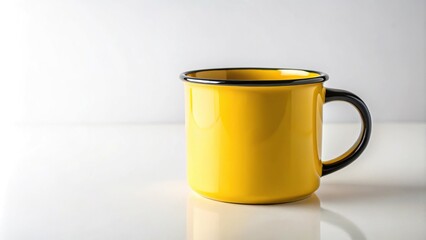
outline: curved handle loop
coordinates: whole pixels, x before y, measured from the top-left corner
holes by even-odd
[[[359,97],[352,93],[344,90],[326,88],[325,102],[338,101],[344,101],[349,103],[353,105],[358,111],[362,119],[362,128],[361,133],[359,137],[355,143],[350,149],[340,156],[334,159],[327,161],[323,162],[322,177],[345,167],[357,159],[360,155],[365,149],[368,143],[371,134],[372,124],[371,117],[368,109],[366,105]]]

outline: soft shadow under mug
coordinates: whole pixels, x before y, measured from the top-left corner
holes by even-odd
[[[305,198],[313,193],[319,187],[320,177],[341,169],[355,160],[363,151],[368,143],[371,131],[371,118],[366,105],[359,97],[348,91],[326,88],[322,84],[328,79],[327,75],[317,71],[281,68],[225,68],[189,71],[181,74],[185,90],[185,110],[187,149],[187,168],[188,182],[192,189],[201,195],[211,199],[227,202],[250,204],[263,204],[289,202]],[[323,103],[337,100],[345,101],[353,105],[358,111],[362,119],[362,130],[359,138],[349,150],[337,158],[323,162],[321,158],[322,126]]]

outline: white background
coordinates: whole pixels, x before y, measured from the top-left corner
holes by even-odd
[[[148,235],[150,239],[170,239],[169,235],[182,236],[191,228],[191,221],[185,222],[186,209],[192,209],[186,201],[185,179],[183,88],[178,76],[184,70],[215,67],[293,67],[320,70],[331,75],[325,86],[351,90],[366,101],[375,122],[404,121],[405,123],[375,123],[370,145],[355,164],[326,178],[318,194],[321,206],[348,218],[365,233],[367,239],[425,239],[425,125],[412,122],[426,122],[426,0],[233,1],[232,0],[144,1],[143,0],[0,0],[0,239],[57,238],[81,236],[80,239],[139,238]],[[324,159],[329,159],[349,148],[360,131],[353,131],[356,124],[324,124]],[[337,122],[358,121],[354,110],[347,105],[334,103],[325,106],[325,121]],[[275,230],[283,230],[277,215],[250,211],[253,215],[243,215],[242,221],[235,221],[234,229],[241,224],[251,226],[249,220],[257,221],[259,216],[275,224]],[[344,234],[322,223],[321,232],[338,238]],[[273,233],[274,224],[263,229]],[[177,124],[146,124],[176,122]]]
[[[426,1],[419,0],[341,1],[163,1],[102,1],[98,0],[72,1],[5,1],[0,2],[0,103],[2,120],[29,123],[128,123],[183,122],[183,88],[178,76],[181,71],[200,68],[249,66],[270,67],[290,67],[312,69],[327,72],[331,77],[326,86],[347,89],[359,95],[369,106],[375,121],[426,121],[426,70]],[[354,110],[334,104],[326,108],[325,117],[327,121],[353,121],[357,117]]]

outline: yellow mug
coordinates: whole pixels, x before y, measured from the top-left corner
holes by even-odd
[[[320,177],[345,167],[356,159],[367,146],[371,131],[371,118],[366,105],[359,97],[347,91],[325,88],[322,83],[328,79],[328,75],[317,71],[282,68],[224,68],[187,71],[180,76],[184,82],[185,94],[185,113],[187,148],[187,170],[188,182],[192,189],[204,197],[225,202],[249,204],[269,204],[295,201],[308,197],[319,187]],[[321,158],[322,126],[323,103],[337,100],[346,101],[353,105],[361,115],[363,125],[360,136],[354,145],[346,152],[335,159],[323,162]]]

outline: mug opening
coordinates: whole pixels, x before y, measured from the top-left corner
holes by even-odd
[[[300,69],[284,68],[222,68],[220,69],[206,69],[189,71],[181,74],[181,79],[185,81],[196,83],[209,84],[236,85],[256,86],[281,85],[289,85],[313,83],[326,81],[328,77],[326,74],[316,71]]]

